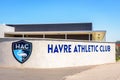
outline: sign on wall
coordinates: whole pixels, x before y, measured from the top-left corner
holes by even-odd
[[[13,42],[12,45],[12,49],[13,55],[16,60],[21,63],[25,63],[23,62],[27,61],[31,54],[32,50],[32,43],[30,42],[28,42],[24,40],[19,40],[21,41]]]
[[[100,52],[110,52],[111,50],[111,46],[109,45],[97,45],[93,44],[95,45],[91,44],[92,45],[88,44],[87,45],[83,44],[75,44],[77,45],[73,44],[75,45],[67,44],[48,44],[48,53],[82,53],[80,52],[84,53],[97,52],[97,53]]]

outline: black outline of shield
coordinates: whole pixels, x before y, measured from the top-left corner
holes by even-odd
[[[28,60],[31,55],[32,52],[32,43],[24,40],[18,40],[20,41],[12,42],[12,53],[14,57],[18,62],[22,64]],[[29,43],[31,45],[30,54],[30,55],[28,55],[26,59],[24,60],[26,61],[20,62],[15,56],[13,50],[14,50],[13,45],[16,43],[22,43],[20,42],[25,43]]]

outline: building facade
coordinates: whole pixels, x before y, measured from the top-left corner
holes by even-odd
[[[70,67],[74,67],[92,65],[96,65],[116,62],[115,59],[115,43],[109,42],[104,42],[105,40],[106,31],[102,30],[93,30],[92,23],[64,23],[62,24],[12,24],[0,25],[0,67],[4,67],[21,68],[53,68]]]
[[[80,40],[95,41],[105,41],[106,39],[106,31],[104,30],[93,30],[92,23],[62,23],[60,24],[12,24],[0,25],[0,34],[2,38],[5,37],[13,37],[22,38],[20,37],[25,38],[45,38],[60,39],[71,39]]]

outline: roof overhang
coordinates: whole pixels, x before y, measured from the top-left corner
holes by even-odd
[[[56,35],[60,34],[58,35],[67,34],[91,34],[100,33],[105,34],[107,32],[105,31],[40,31],[38,32],[7,32],[4,34],[15,35],[23,35],[21,34],[28,35],[44,35],[42,34],[51,35]]]

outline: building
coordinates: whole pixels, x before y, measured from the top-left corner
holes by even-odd
[[[92,65],[96,65],[116,62],[115,59],[115,43],[109,42],[104,42],[105,40],[106,31],[102,30],[93,30],[92,23],[63,23],[61,24],[12,24],[0,25],[0,67],[4,67],[21,68],[55,68],[70,67],[74,67]]]
[[[79,40],[100,41],[105,41],[106,37],[105,38],[106,34],[106,31],[104,30],[93,30],[92,23],[61,23],[59,24],[12,24],[0,25],[0,36],[1,38],[8,37],[16,37],[21,38],[19,37],[26,38],[46,38],[61,39],[72,39]]]

